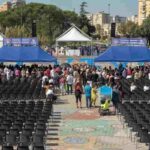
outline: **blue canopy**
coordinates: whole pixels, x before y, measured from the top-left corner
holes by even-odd
[[[96,62],[150,62],[150,50],[146,47],[130,46],[113,46],[109,48],[108,49],[108,50],[93,60]]]
[[[0,61],[3,62],[55,62],[56,60],[56,58],[52,56],[43,50],[39,47],[34,46],[30,47],[17,47],[9,46],[5,46],[1,48],[0,49]]]

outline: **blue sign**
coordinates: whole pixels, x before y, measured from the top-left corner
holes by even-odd
[[[115,66],[113,67],[118,68],[120,63],[114,62],[110,62]],[[128,63],[126,62],[121,62],[122,65],[125,69]]]
[[[112,41],[112,46],[120,46],[118,45],[122,46],[120,45],[125,46],[147,46],[147,40],[144,38],[113,38]]]
[[[108,86],[103,86],[99,88],[99,91],[101,95],[108,96],[112,96],[112,88]]]
[[[74,61],[74,58],[67,58],[67,63],[70,64]]]
[[[140,66],[144,66],[144,62],[139,62],[138,65]]]
[[[5,46],[8,45],[6,46],[11,46],[12,42],[13,41],[9,38],[4,38],[3,41],[3,45]]]
[[[38,46],[39,45],[38,40],[37,38],[4,38],[3,42],[4,46]]]
[[[89,65],[94,65],[94,59],[92,58],[81,58],[80,61],[81,62],[87,63]]]

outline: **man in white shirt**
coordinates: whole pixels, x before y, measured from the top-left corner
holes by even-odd
[[[150,89],[149,86],[146,85],[145,84],[143,88],[144,92],[145,92],[149,90]]]
[[[10,73],[12,72],[8,69],[6,72],[6,79],[9,80],[10,80],[10,78],[11,74]]]
[[[55,74],[55,73],[54,69],[52,69],[50,73],[52,75],[50,76],[54,78]]]
[[[72,90],[73,83],[74,79],[72,75],[73,74],[69,74],[66,79],[67,83],[67,91],[68,95],[70,92],[72,94],[73,91]]]
[[[130,87],[130,90],[131,92],[135,90],[136,88],[136,86],[133,82]]]
[[[46,75],[45,74],[42,78],[42,88],[44,85],[45,81],[48,81],[48,76]]]

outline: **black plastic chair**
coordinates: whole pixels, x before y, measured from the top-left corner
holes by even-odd
[[[20,146],[28,146],[29,145],[31,141],[30,142],[30,137],[26,135],[22,134],[20,134],[19,138],[19,142],[18,142]]]
[[[44,146],[33,146],[33,150],[45,150]]]
[[[19,130],[17,129],[12,129],[14,128],[10,129],[9,134],[15,135],[17,138],[19,135]]]
[[[4,142],[8,145],[12,145],[10,146],[15,145],[16,145],[16,136],[12,134],[7,134],[6,137],[6,141]]]
[[[19,146],[18,145],[17,150],[29,150],[29,147],[27,146]]]
[[[2,150],[13,150],[13,146],[2,146]]]

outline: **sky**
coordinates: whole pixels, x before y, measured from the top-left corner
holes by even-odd
[[[117,15],[129,17],[128,16],[136,15],[137,14],[138,6],[138,0],[25,0],[29,3],[30,2],[35,2],[48,4],[52,4],[56,5],[61,8],[67,10],[74,10],[78,13],[80,9],[80,4],[84,1],[86,1],[88,4],[87,11],[91,13],[99,12],[103,11],[107,13],[109,12],[108,9],[108,5],[110,2],[110,14],[113,16]],[[7,0],[0,0],[1,2]]]

